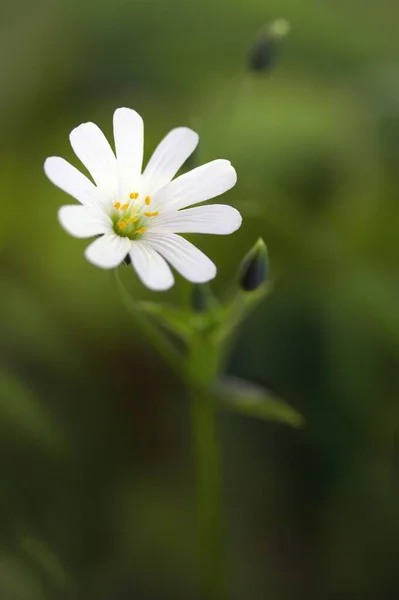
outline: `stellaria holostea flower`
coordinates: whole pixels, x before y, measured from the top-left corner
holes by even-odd
[[[143,120],[137,112],[126,107],[115,110],[113,122],[116,156],[101,130],[93,123],[83,123],[70,133],[70,142],[75,153],[92,176],[95,184],[63,158],[50,156],[45,162],[45,172],[53,183],[82,204],[62,206],[59,211],[59,221],[66,231],[76,238],[100,236],[87,247],[84,255],[94,265],[107,269],[115,268],[128,256],[141,281],[152,290],[166,290],[174,284],[174,278],[168,262],[184,277],[195,284],[211,280],[216,274],[216,266],[203,252],[178,234],[183,233],[229,234],[238,229],[242,220],[238,211],[227,205],[212,205],[187,208],[220,195],[235,186],[237,175],[229,161],[220,159],[210,162],[172,180],[178,171],[197,146],[199,137],[192,129],[182,127],[174,129],[161,141],[142,173],[144,137]]]

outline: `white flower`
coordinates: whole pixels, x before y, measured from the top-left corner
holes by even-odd
[[[159,145],[142,173],[144,139],[143,120],[137,112],[126,107],[115,110],[113,122],[116,156],[101,130],[93,123],[83,123],[70,133],[70,142],[75,153],[92,176],[95,184],[61,157],[50,157],[45,162],[45,173],[54,184],[78,200],[82,205],[64,205],[59,211],[59,221],[66,231],[76,238],[100,236],[87,247],[84,255],[92,264],[107,269],[115,268],[128,256],[141,281],[151,290],[169,289],[175,281],[168,263],[189,281],[199,283],[211,280],[216,274],[216,267],[209,257],[177,233],[197,233],[230,234],[239,228],[242,220],[238,211],[227,205],[202,206],[181,210],[220,195],[235,185],[238,176],[228,160],[214,160],[172,180],[177,172],[198,144],[199,137],[194,131],[183,127],[172,130]]]

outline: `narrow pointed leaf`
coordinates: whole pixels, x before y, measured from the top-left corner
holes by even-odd
[[[160,325],[172,333],[184,339],[188,338],[192,334],[193,330],[192,320],[193,316],[191,311],[176,308],[163,304],[147,301],[139,302],[139,307],[149,316],[150,316]]]
[[[304,418],[298,412],[285,402],[264,388],[247,381],[237,378],[232,377],[221,380],[215,387],[215,393],[223,408],[249,417],[256,418],[268,421],[280,421],[285,423],[294,427],[300,427],[304,425]]]

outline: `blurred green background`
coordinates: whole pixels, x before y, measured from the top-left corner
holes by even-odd
[[[392,0],[48,0],[0,2],[0,308],[0,598],[6,600],[173,600],[197,598],[195,531],[195,483],[186,390],[139,335],[122,305],[110,273],[92,267],[82,256],[86,242],[70,238],[57,224],[56,211],[69,198],[47,181],[41,168],[47,155],[61,155],[78,165],[67,140],[71,128],[92,119],[110,136],[113,110],[121,105],[135,108],[146,120],[146,158],[170,128],[185,124],[197,130],[202,140],[189,168],[215,158],[229,158],[238,171],[238,185],[223,199],[242,211],[244,226],[232,237],[196,237],[194,241],[216,261],[219,272],[212,288],[220,295],[233,283],[242,256],[261,235],[268,245],[275,291],[244,326],[227,370],[271,388],[305,416],[307,423],[303,430],[226,414],[222,416],[225,515],[228,523],[230,599],[272,600],[349,598],[392,599],[399,596],[399,447],[397,438],[399,383],[399,6]],[[262,28],[277,17],[287,18],[293,30],[280,46],[274,66],[264,73],[248,72],[247,54]],[[174,289],[156,298],[186,306],[191,288],[179,278]],[[136,298],[153,298],[127,267],[123,278]]]

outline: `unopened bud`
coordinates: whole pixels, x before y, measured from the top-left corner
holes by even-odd
[[[258,240],[243,260],[239,272],[239,284],[241,289],[248,292],[254,291],[262,285],[266,280],[268,272],[267,248],[262,238],[259,238]]]
[[[290,27],[289,23],[284,19],[277,19],[270,24],[261,34],[250,49],[248,61],[250,70],[257,71],[265,71],[272,67],[276,60],[279,41],[288,34]]]
[[[214,302],[214,298],[209,286],[210,285],[204,284],[195,284],[192,291],[191,302],[193,310],[198,313],[202,313],[207,312]]]

